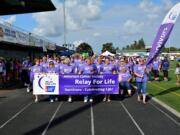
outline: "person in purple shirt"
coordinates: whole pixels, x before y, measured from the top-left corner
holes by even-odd
[[[96,64],[97,72],[97,74],[102,74],[103,63],[101,58],[99,57]]]
[[[75,72],[75,70],[74,65],[73,67],[70,63],[70,59],[68,58],[67,57],[64,61],[64,65],[62,70],[61,73],[64,74],[74,74]],[[72,97],[70,94],[68,97],[68,102],[72,102]]]
[[[35,59],[35,65],[30,68],[30,81],[32,85],[33,82],[35,73],[41,73],[43,70],[41,65],[40,67],[40,60],[39,59]],[[38,95],[35,95],[35,102],[38,102]],[[30,92],[30,88],[31,89],[29,85],[27,88],[27,92]]]
[[[124,68],[128,69],[127,70],[127,72],[129,72],[129,68],[127,64],[126,64],[124,59],[121,59],[119,63],[119,65],[117,69],[118,72],[121,73],[121,70]]]
[[[137,100],[139,101],[141,100],[140,96],[142,93],[143,99],[143,103],[146,104],[146,98],[147,82],[147,72],[145,63],[144,59],[140,59],[139,62],[139,64],[134,67],[134,74],[136,77],[137,90],[138,98]]]
[[[49,64],[48,68],[46,68],[45,73],[54,73],[58,74],[59,72],[59,71],[56,67],[55,69],[55,65],[53,61],[50,61]],[[50,97],[50,101],[51,103],[53,102],[55,101],[53,100],[58,101],[58,97],[53,95],[48,96]]]
[[[115,69],[114,65],[111,64],[109,59],[107,56],[105,59],[105,62],[102,68],[102,74],[115,74],[116,72],[116,67]],[[105,95],[103,101],[106,102],[104,101],[110,102],[111,100],[110,99],[110,95]]]
[[[22,70],[21,77],[23,82],[25,86],[29,85],[30,81],[29,79],[30,67],[32,67],[32,62],[31,62],[29,57],[27,57],[27,59],[23,61],[22,66]]]
[[[93,74],[97,73],[97,70],[95,64],[92,64],[92,62],[91,58],[87,58],[86,60],[86,64],[84,64],[79,73],[80,74]],[[84,96],[84,102],[86,103],[88,100],[88,98],[90,102],[93,102],[93,98],[92,95],[86,96],[88,95]]]
[[[162,61],[161,68],[163,72],[164,81],[168,81],[168,73],[169,67],[170,65],[168,60],[166,56],[165,59]]]
[[[126,68],[123,68],[119,74],[119,82],[121,91],[121,95],[123,95],[125,90],[127,91],[129,96],[131,96],[131,87],[130,82],[132,78],[131,74],[128,72]]]
[[[44,72],[48,66],[47,57],[45,56],[43,56],[43,61],[39,64],[42,66],[43,70]]]
[[[154,75],[154,80],[159,81],[159,73],[161,65],[160,61],[157,59],[155,59],[152,64],[152,67]]]

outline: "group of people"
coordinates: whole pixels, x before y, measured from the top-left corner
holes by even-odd
[[[137,93],[137,100],[140,101],[142,96],[142,102],[146,105],[146,97],[147,83],[148,79],[152,79],[150,74],[153,73],[154,75],[154,80],[159,81],[159,73],[160,69],[163,70],[164,76],[164,80],[167,81],[168,79],[168,73],[169,63],[166,58],[162,61],[156,59],[151,65],[146,65],[146,61],[144,58],[124,57],[115,57],[107,56],[109,57],[99,56],[94,56],[86,58],[79,54],[76,54],[70,57],[48,56],[43,56],[42,58],[38,58],[34,59],[34,65],[27,59],[22,63],[23,67],[24,81],[27,88],[27,92],[31,91],[30,90],[30,83],[33,84],[34,74],[37,73],[46,73],[69,74],[118,74],[119,86],[121,95],[125,95],[131,96],[133,87],[132,82],[136,81]],[[93,102],[93,95],[84,95],[84,102]],[[103,101],[111,102],[111,95],[104,95]],[[58,100],[58,96],[50,95],[50,102],[54,102],[54,101]],[[73,98],[70,94],[68,97],[68,102],[72,102]],[[39,95],[35,95],[35,102],[39,102],[38,96]]]
[[[13,58],[6,59],[2,57],[0,57],[0,88],[2,88],[6,87],[6,83],[11,82],[9,81],[20,80],[21,78],[22,64],[20,60],[16,59],[11,59]]]

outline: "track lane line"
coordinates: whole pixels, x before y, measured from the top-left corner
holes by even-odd
[[[62,106],[63,102],[61,102],[58,106],[51,118],[48,124],[44,130],[41,135],[45,135],[47,132],[49,127],[53,121],[57,113]]]
[[[180,126],[180,123],[178,122],[168,114],[161,109],[152,103],[150,101],[149,104],[150,104],[160,112],[162,113],[176,124],[179,126]]]
[[[91,135],[95,135],[94,124],[94,118],[93,107],[91,103]]]
[[[137,128],[141,134],[141,135],[145,135],[145,134],[138,124],[128,110],[122,102],[119,102],[128,115],[131,119],[134,124]]]
[[[19,115],[26,109],[31,105],[32,105],[33,102],[31,102],[24,107],[18,112],[14,115],[8,120],[3,124],[0,126],[0,130],[1,129],[4,127],[14,119]]]

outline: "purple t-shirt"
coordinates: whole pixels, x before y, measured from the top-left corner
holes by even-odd
[[[124,72],[126,73],[119,73],[119,75],[122,79],[121,82],[126,82],[131,78],[132,78],[131,74],[128,72]]]
[[[30,70],[30,81],[32,82],[34,78],[34,74],[37,73],[41,73],[43,70],[42,66],[38,65],[35,65],[31,67]]]
[[[144,75],[144,77],[143,78],[139,77],[136,76],[136,82],[147,82],[147,75],[145,71],[146,67],[146,65],[141,65],[139,64],[135,66],[134,69],[134,73],[136,73],[140,75]]]
[[[161,63],[159,62],[161,61],[155,60],[157,61],[153,61],[152,65],[154,70],[158,70],[159,67]]]
[[[70,65],[64,65],[62,70],[61,73],[64,74],[74,74],[74,66]]]
[[[31,66],[32,68],[32,64],[29,60],[25,60],[24,62],[23,60],[22,67],[24,69],[30,69]]]
[[[48,66],[48,62],[43,62],[39,64],[42,66],[44,72]]]
[[[129,68],[125,65],[126,66],[119,66],[117,69],[118,72],[121,73],[123,68],[124,68],[128,71],[126,72],[129,72]]]
[[[45,73],[59,73],[59,69],[58,69],[54,67],[55,68],[48,68],[50,67],[46,68]]]
[[[94,74],[97,70],[96,66],[94,64],[88,65],[89,64],[84,64],[81,69],[80,73],[83,74]]]
[[[113,64],[107,64],[109,65],[105,64],[104,64],[102,68],[103,75],[104,74],[112,74],[114,70],[115,72],[116,70]]]

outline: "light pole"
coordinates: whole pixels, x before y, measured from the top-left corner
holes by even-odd
[[[63,10],[64,24],[64,43],[66,46],[66,0],[64,0],[63,6]]]

